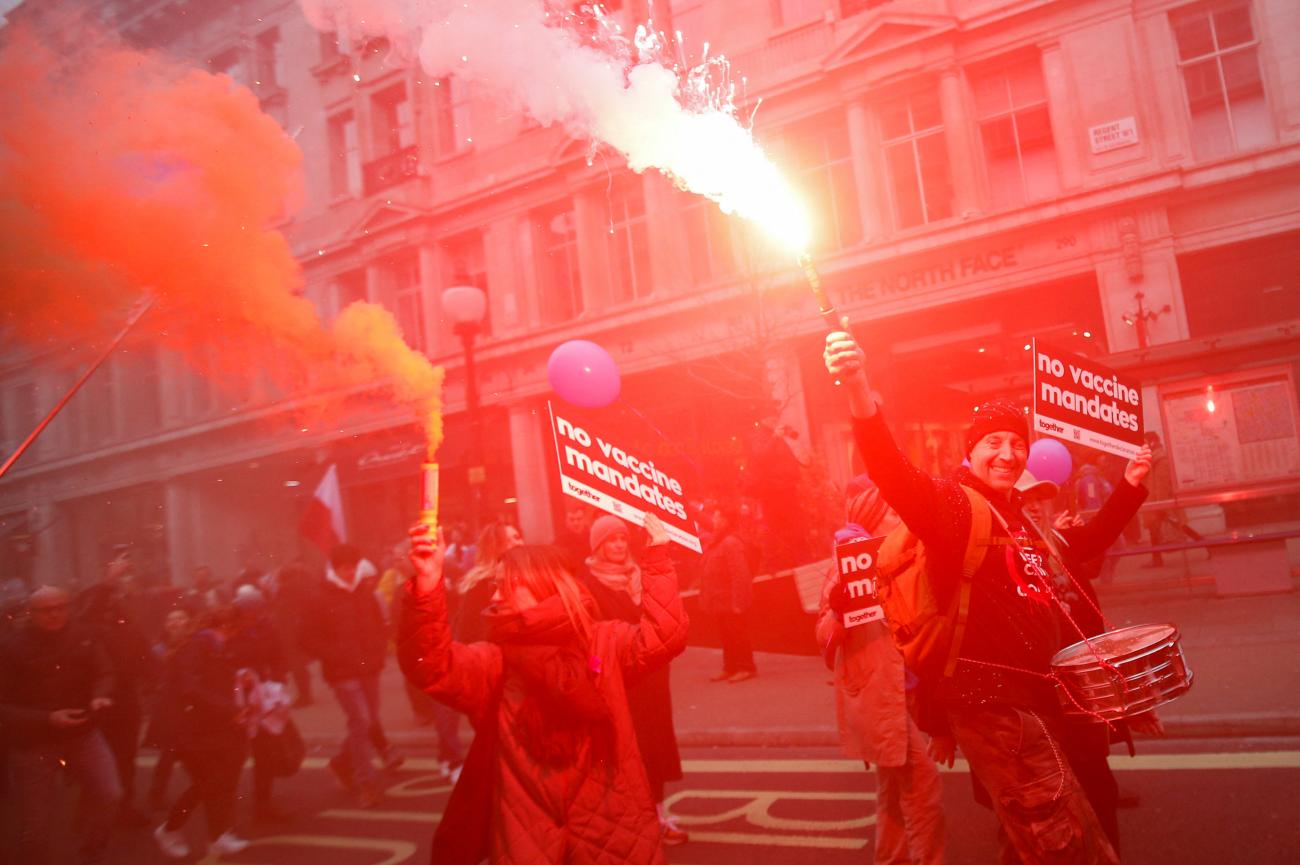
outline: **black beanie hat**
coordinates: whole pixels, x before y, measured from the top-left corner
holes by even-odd
[[[993,400],[985,403],[977,408],[973,414],[965,439],[965,451],[968,455],[982,438],[994,432],[1004,431],[1016,433],[1028,441],[1028,424],[1023,409],[1015,403],[1005,400]]]

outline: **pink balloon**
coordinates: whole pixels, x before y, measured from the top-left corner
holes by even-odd
[[[567,402],[580,407],[595,408],[607,406],[619,397],[621,386],[620,373],[614,360],[602,346],[587,340],[570,340],[556,347],[550,356],[547,367],[548,379],[554,391]]]
[[[1072,459],[1069,451],[1064,444],[1053,438],[1044,438],[1036,441],[1031,445],[1026,467],[1037,479],[1051,481],[1059,486],[1067,483],[1072,471]]]

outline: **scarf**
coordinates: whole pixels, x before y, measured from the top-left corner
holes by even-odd
[[[613,563],[593,553],[585,561],[585,565],[596,580],[611,591],[624,593],[628,595],[636,606],[640,608],[642,597],[642,588],[641,569],[630,557],[622,564]]]

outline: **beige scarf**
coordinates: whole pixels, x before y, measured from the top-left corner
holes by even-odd
[[[641,605],[642,593],[641,568],[629,557],[624,564],[614,564],[594,554],[585,559],[585,563],[592,575],[604,586],[610,590],[627,594],[638,607]]]

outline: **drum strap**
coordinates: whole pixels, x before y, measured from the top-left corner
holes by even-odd
[[[947,661],[944,668],[944,677],[950,677],[954,674],[966,628],[969,615],[971,588],[974,575],[983,562],[990,545],[993,508],[981,494],[967,486],[961,486],[962,490],[968,497],[971,509],[971,525],[963,559],[961,578],[958,589],[953,598],[953,609],[948,613],[955,624]]]

